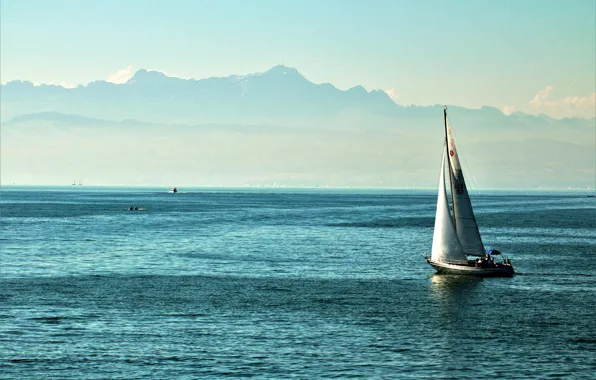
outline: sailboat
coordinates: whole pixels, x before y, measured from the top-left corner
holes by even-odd
[[[494,256],[502,254],[496,249],[486,251],[480,235],[478,227],[461,167],[451,127],[447,115],[447,110],[445,106],[444,115],[445,139],[442,159],[432,248],[430,257],[425,256],[427,261],[438,273],[483,276],[514,276],[514,270],[510,259],[504,259],[500,262],[495,261]],[[448,181],[450,192],[451,208],[449,203],[446,182]]]

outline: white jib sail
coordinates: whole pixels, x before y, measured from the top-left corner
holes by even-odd
[[[447,119],[448,149],[450,157],[452,176],[451,189],[453,196],[453,204],[455,219],[455,226],[458,237],[464,252],[468,255],[481,256],[485,256],[485,251],[478,228],[462,170],[458,156],[450,123]]]
[[[444,263],[463,264],[467,263],[467,259],[457,236],[449,209],[447,199],[447,195],[445,187],[445,152],[442,159],[436,213],[433,239],[431,255],[431,259],[436,262]]]

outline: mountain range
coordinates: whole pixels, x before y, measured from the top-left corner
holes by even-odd
[[[415,118],[436,117],[436,106],[404,106],[394,103],[384,91],[378,90],[367,91],[360,85],[345,91],[340,90],[328,83],[316,84],[309,81],[294,68],[278,65],[263,73],[195,80],[170,77],[158,71],[139,70],[125,83],[117,84],[101,80],[69,89],[58,85],[38,85],[25,81],[11,81],[1,86],[2,121],[7,121],[19,115],[40,112],[54,112],[113,120],[134,119],[153,122],[195,123],[227,122],[238,124],[259,123],[265,120],[283,124],[320,119],[355,113],[393,118]],[[528,123],[594,126],[594,119],[552,119],[545,115],[532,116],[518,112],[511,115],[505,115],[497,108],[485,107],[479,110],[460,109],[469,117],[476,118],[484,123],[495,121],[511,126],[524,125]]]
[[[30,82],[12,81],[2,86],[2,120],[6,121],[20,114],[50,111],[116,120],[130,118],[155,122],[181,122],[188,123],[227,122],[240,123],[268,121],[282,122],[290,117],[308,121],[314,117],[334,116],[348,109],[360,109],[376,114],[396,115],[400,108],[382,91],[375,90],[367,92],[361,85],[342,92],[330,84],[314,84],[303,77],[297,70],[283,66],[276,66],[265,73],[221,78],[211,78],[199,80],[170,77],[156,71],[138,70],[126,83],[116,84],[104,81],[97,81],[71,89],[55,85],[44,85],[36,86]]]
[[[157,71],[139,70],[124,84],[96,81],[74,89],[15,80],[2,85],[0,95],[2,139],[2,183],[60,183],[84,176],[87,183],[108,184],[139,184],[186,183],[194,185],[228,185],[284,183],[288,185],[385,186],[434,186],[443,135],[442,106],[399,106],[382,90],[367,91],[359,85],[343,92],[330,84],[313,84],[293,68],[277,66],[263,73],[196,80],[171,77]],[[554,119],[542,114],[535,116],[518,112],[508,115],[493,107],[477,109],[449,106],[448,111],[458,137],[478,178],[478,187],[539,187],[595,186],[596,119]],[[129,162],[130,172],[116,174],[113,167],[122,169],[122,162]]]

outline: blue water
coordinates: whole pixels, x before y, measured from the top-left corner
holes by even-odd
[[[202,378],[209,375],[268,378],[359,378],[540,379],[549,378],[596,379],[596,199],[585,194],[498,192],[472,195],[485,245],[499,249],[511,258],[518,274],[512,278],[475,279],[435,275],[422,256],[430,250],[436,199],[436,192],[340,190],[183,190],[178,194],[167,194],[164,189],[102,189],[78,188],[3,188],[0,192],[0,377],[18,379],[41,378]],[[141,207],[141,211],[127,211],[130,206]]]

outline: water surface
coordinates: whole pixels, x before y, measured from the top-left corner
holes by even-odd
[[[435,191],[182,189],[178,194],[167,194],[167,189],[11,188],[0,189],[0,265],[0,378],[200,378],[207,375],[272,378],[498,378],[593,378],[596,365],[595,311],[596,297],[596,200],[580,193],[556,193],[488,192],[475,194],[473,200],[485,245],[499,249],[511,258],[518,274],[513,278],[473,279],[435,275],[422,256],[430,250],[436,199]],[[142,211],[127,211],[130,206],[141,207]]]

